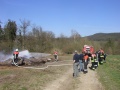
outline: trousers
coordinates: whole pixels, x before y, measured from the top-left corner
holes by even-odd
[[[79,63],[80,62],[75,62],[77,63],[73,63],[73,69],[74,77],[77,77],[79,73],[78,69]]]

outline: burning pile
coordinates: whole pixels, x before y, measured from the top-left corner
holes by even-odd
[[[45,64],[48,60],[49,62],[49,59],[45,57],[50,55],[51,54],[39,53],[29,53],[29,51],[28,50],[24,50],[24,51],[19,52],[19,56],[17,64],[20,65],[38,65]],[[5,55],[1,53],[0,54],[0,66],[7,65],[12,65],[13,61],[13,55],[12,54],[10,55]],[[53,59],[50,61],[55,61]]]

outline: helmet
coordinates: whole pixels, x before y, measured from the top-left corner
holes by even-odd
[[[77,53],[77,50],[74,51]]]
[[[18,49],[14,50],[17,51],[18,51]]]

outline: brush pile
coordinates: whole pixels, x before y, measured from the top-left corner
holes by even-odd
[[[50,55],[51,54],[39,53],[29,53],[26,49],[25,51],[21,51],[18,58],[17,65],[20,65],[18,66],[23,65],[31,65],[29,66],[40,65],[47,63],[45,62],[50,62],[55,61],[54,58],[48,58],[46,57]],[[13,60],[13,59],[12,55],[2,55],[2,58],[0,58],[1,59],[0,62],[0,66],[5,66],[5,65],[9,66],[14,65]]]
[[[22,66],[20,65],[24,65],[28,66],[28,65],[32,66],[45,64],[47,62],[51,62],[55,60],[53,58],[47,59],[49,58],[44,57],[37,59],[35,57],[31,57],[28,59],[23,57],[19,57],[18,60],[17,65]],[[9,58],[11,59],[9,59],[5,61],[0,62],[0,66],[5,66],[5,65],[9,66],[13,65],[13,59]]]

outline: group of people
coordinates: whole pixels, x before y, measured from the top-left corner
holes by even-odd
[[[106,56],[108,56],[104,53],[103,49],[100,49],[100,50],[96,52],[91,54],[91,53],[82,52],[81,54],[78,54],[78,52],[76,49],[74,54],[73,57],[73,76],[75,77],[79,76],[79,72],[87,73],[88,71],[87,67],[88,69],[88,65],[91,61],[91,65],[90,69],[95,70],[99,65],[100,64],[104,64],[102,63],[106,62]],[[18,49],[16,49],[13,54],[14,57],[13,62],[14,65],[17,65],[19,52]],[[54,55],[55,61],[58,61],[58,53],[56,49],[54,52]]]
[[[73,56],[73,77],[75,77],[79,76],[79,72],[87,73],[88,71],[87,67],[88,69],[88,65],[91,61],[91,67],[89,67],[90,69],[95,70],[99,65],[100,64],[104,64],[102,63],[106,62],[106,56],[108,56],[104,53],[103,49],[100,49],[100,50],[96,52],[91,54],[89,53],[81,52],[83,53],[79,54],[78,53],[76,49],[75,52]]]

